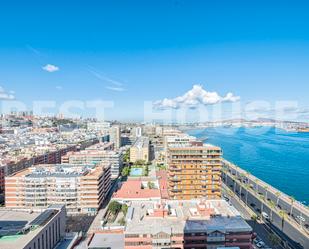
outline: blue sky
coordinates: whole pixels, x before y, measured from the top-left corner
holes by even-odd
[[[84,101],[98,99],[114,102],[114,108],[107,111],[107,119],[138,120],[143,118],[144,101],[172,100],[185,94],[196,84],[200,84],[206,92],[215,92],[222,98],[229,92],[239,97],[242,105],[258,100],[269,101],[274,106],[276,101],[296,101],[303,114],[309,106],[309,17],[308,13],[309,5],[306,1],[184,1],[180,0],[170,1],[59,1],[0,1],[0,96],[11,96],[31,107],[34,100],[53,100],[60,104],[68,100],[79,100]],[[92,114],[88,111],[80,111],[84,117]],[[300,118],[308,119],[308,112]],[[233,103],[223,103],[227,106]]]

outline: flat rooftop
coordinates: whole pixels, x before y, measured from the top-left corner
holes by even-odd
[[[31,178],[53,177],[77,177],[85,175],[94,173],[96,168],[95,165],[89,164],[83,164],[79,165],[71,164],[43,164],[39,165],[36,165],[28,168],[16,173],[10,177],[18,177],[23,176]]]
[[[13,210],[5,208],[0,208],[0,248],[2,249],[23,248],[43,229],[44,225],[50,221],[58,212],[58,211],[62,206],[57,205],[50,207],[40,214],[35,212],[31,213],[27,211],[17,210]]]
[[[119,249],[123,249],[124,247],[124,234],[118,234],[106,233],[108,234],[100,233],[96,233],[92,239],[88,247],[90,249],[102,248]]]
[[[132,146],[133,147],[141,148],[146,147],[150,146],[149,145],[149,138],[145,137],[139,137]]]
[[[132,201],[128,211],[125,234],[155,234],[159,232],[173,233],[196,232],[212,232],[217,230],[225,233],[230,231],[237,232],[247,232],[253,230],[240,215],[236,209],[223,200],[206,200],[202,204],[200,200],[180,201],[169,200],[160,202],[158,201]],[[163,211],[164,210],[168,211],[168,214],[163,217],[153,215],[156,211],[159,203]]]

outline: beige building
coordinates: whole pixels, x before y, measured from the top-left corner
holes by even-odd
[[[150,146],[149,139],[146,137],[139,137],[135,142],[130,149],[130,160],[131,162],[135,162],[139,160],[143,160],[147,162],[149,161],[150,157],[149,158],[150,150]]]
[[[109,131],[110,141],[114,143],[115,149],[119,149],[121,146],[121,130],[119,126],[117,125],[113,126],[112,126]]]
[[[31,167],[22,171],[5,178],[5,206],[12,208],[26,208],[35,210],[44,209],[50,205],[55,204],[65,204],[67,212],[70,215],[83,213],[92,215],[96,214],[103,201],[110,189],[111,180],[110,169],[110,164],[94,166],[78,165],[60,165],[39,165],[35,167]]]

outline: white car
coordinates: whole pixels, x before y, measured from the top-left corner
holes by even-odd
[[[263,212],[261,213],[262,215],[265,219],[269,219],[269,215],[267,213]]]
[[[297,217],[300,221],[305,222],[305,218],[304,218],[301,216],[297,216]]]
[[[255,245],[259,248],[263,248],[265,245],[266,244],[262,241],[259,242]]]

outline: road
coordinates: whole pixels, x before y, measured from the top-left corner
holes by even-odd
[[[251,218],[254,213],[250,208],[245,206],[243,202],[236,196],[233,194],[232,196],[227,189],[228,187],[223,184],[223,186],[222,190],[224,195],[228,196],[230,203],[239,211],[242,216],[246,221],[253,229],[253,233],[254,232],[270,247],[274,249],[284,249],[281,245],[273,246],[270,240],[269,239],[270,233],[266,225],[262,222],[256,222],[251,219]]]
[[[241,177],[241,175],[244,175],[247,181],[247,184],[251,185],[258,192],[265,196],[274,203],[288,214],[290,215],[293,220],[297,223],[304,229],[306,224],[309,228],[309,209],[299,202],[282,192],[252,175],[247,173],[247,172],[233,164],[225,160],[224,161],[224,165],[229,169],[231,173],[237,177]]]
[[[229,166],[227,171],[223,171],[223,180],[230,189],[245,203],[247,203],[247,206],[259,216],[264,211],[270,218],[271,223],[268,225],[280,233],[284,240],[291,244],[291,248],[309,248],[309,240],[308,231],[290,216],[286,215],[284,219],[282,217],[282,213],[276,204],[281,205],[282,210],[284,205],[279,202],[285,202],[285,206],[288,208],[289,203],[286,203],[284,199],[279,199],[277,194],[273,195],[276,197],[276,202],[273,201],[272,190],[268,187],[263,191],[262,187],[258,186],[260,181],[253,180],[253,177],[242,170],[233,166]],[[296,212],[303,212],[295,206],[295,207]]]

